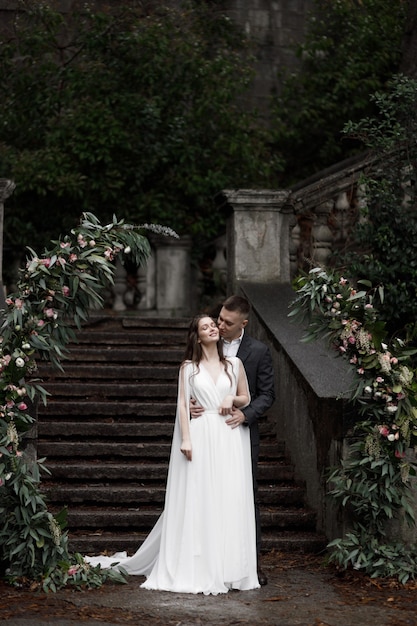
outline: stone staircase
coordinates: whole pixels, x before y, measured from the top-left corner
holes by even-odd
[[[70,346],[70,359],[64,363],[65,373],[53,371],[48,363],[39,363],[39,372],[45,387],[51,394],[47,407],[40,405],[38,412],[38,456],[47,458],[46,464],[52,475],[43,477],[42,488],[48,499],[50,510],[56,512],[67,506],[70,550],[85,553],[126,550],[130,553],[135,551],[154,524],[162,510],[176,403],[178,367],[182,360],[188,320],[106,315],[94,314],[83,330],[77,333],[79,343]],[[293,467],[286,457],[284,442],[277,441],[266,418],[261,425],[261,455],[259,467],[259,490],[264,550],[317,552],[325,546],[325,538],[315,533],[315,514],[305,506],[305,493],[302,485],[295,483]]]

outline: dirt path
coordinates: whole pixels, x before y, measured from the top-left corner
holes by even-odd
[[[269,577],[269,584],[261,589],[248,592],[232,592],[214,597],[208,596],[147,591],[139,587],[143,579],[132,577],[126,585],[105,585],[101,589],[79,592],[68,589],[47,596],[22,589],[14,589],[0,582],[0,622],[14,626],[75,626],[73,624],[111,626],[118,624],[132,624],[136,626],[252,625],[282,626],[417,626],[417,583],[401,586],[394,581],[371,580],[357,573],[338,573],[335,569],[324,567],[321,558],[302,555],[271,553],[264,558],[263,566]]]

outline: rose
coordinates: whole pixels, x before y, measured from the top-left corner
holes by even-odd
[[[16,367],[21,368],[25,366],[25,362],[23,358],[19,357],[15,360],[15,363]]]

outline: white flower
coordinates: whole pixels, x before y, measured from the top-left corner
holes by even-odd
[[[23,344],[22,345],[22,349],[25,350],[30,350],[31,346],[29,343],[25,343]]]
[[[393,405],[389,405],[391,406],[387,406],[386,409],[389,413],[394,413],[396,412],[398,407]]]
[[[372,388],[370,386],[366,386],[364,390],[366,392],[364,393],[371,394],[372,392]]]
[[[131,250],[131,248],[132,247],[128,246],[124,249],[124,253],[126,254],[130,254]]]
[[[15,360],[15,366],[21,368],[25,366],[25,362],[23,358],[19,357]]]

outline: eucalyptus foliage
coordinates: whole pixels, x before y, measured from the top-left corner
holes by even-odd
[[[387,538],[387,523],[394,519],[415,527],[415,518],[410,498],[415,486],[410,479],[416,475],[416,462],[407,450],[417,447],[417,387],[415,357],[417,348],[407,342],[407,336],[389,336],[385,322],[380,315],[384,301],[384,289],[380,286],[373,288],[369,281],[363,280],[354,283],[336,272],[314,267],[306,276],[296,280],[297,296],[292,305],[291,316],[307,324],[306,342],[325,336],[337,353],[349,363],[353,379],[350,401],[357,415],[357,421],[350,436],[349,454],[339,466],[330,471],[328,478],[330,497],[347,511],[351,528],[345,537],[334,540],[329,544],[331,560],[344,567],[352,566],[372,576],[397,576],[402,583],[417,576],[417,548],[402,545]]]
[[[109,224],[103,225],[92,213],[84,213],[79,226],[57,241],[40,256],[29,248],[26,266],[21,270],[17,293],[8,295],[1,325],[0,366],[0,515],[2,522],[0,529],[0,565],[3,574],[13,581],[29,579],[46,590],[55,590],[65,584],[84,587],[97,586],[108,578],[121,582],[125,579],[122,572],[105,571],[88,566],[79,555],[69,554],[65,513],[54,516],[49,512],[41,488],[40,477],[41,471],[47,471],[43,459],[35,460],[24,452],[25,435],[35,422],[34,410],[38,401],[47,402],[47,393],[37,376],[37,359],[48,359],[54,366],[62,368],[62,360],[67,356],[67,344],[75,339],[74,324],[78,327],[88,318],[90,309],[103,305],[102,293],[104,288],[112,284],[115,269],[114,258],[132,258],[137,265],[144,265],[150,253],[150,245],[143,233],[146,228],[164,235],[178,236],[170,229],[151,225],[133,226],[113,217]]]

